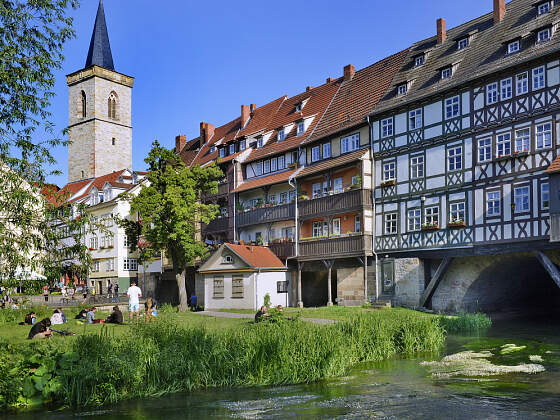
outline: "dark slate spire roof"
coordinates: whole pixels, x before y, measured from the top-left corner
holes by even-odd
[[[95,65],[114,71],[114,67],[107,28],[103,5],[103,0],[100,0],[94,27],[91,39],[87,58],[85,68]]]

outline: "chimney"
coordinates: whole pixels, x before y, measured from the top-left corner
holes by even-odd
[[[347,81],[352,79],[355,73],[355,69],[354,65],[350,64],[344,67],[344,81]]]
[[[493,14],[494,18],[494,24],[496,24],[500,22],[503,18],[506,10],[505,0],[494,0],[494,10]]]
[[[250,117],[250,107],[247,105],[241,105],[241,124],[242,128],[245,126]]]
[[[205,144],[210,140],[214,133],[214,125],[207,122],[201,122],[200,125],[200,135],[201,145]]]
[[[437,21],[437,44],[441,44],[445,41],[446,37],[446,23],[445,19],[441,18],[440,17]]]
[[[314,88],[311,86],[307,86],[306,88],[306,92],[308,92],[312,90]]]
[[[330,77],[326,79],[326,82],[327,84],[332,82],[336,79]]]
[[[251,104],[250,107],[251,116],[255,111],[256,109],[256,104]]]
[[[184,135],[179,135],[177,136],[176,137],[176,142],[175,151],[178,155],[179,154],[186,144],[186,136]]]

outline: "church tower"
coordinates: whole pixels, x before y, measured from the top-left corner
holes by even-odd
[[[115,71],[111,51],[103,5],[103,0],[100,0],[85,67],[81,70],[67,76],[67,83],[69,87],[69,136],[70,144],[68,150],[68,181],[73,182],[83,179],[97,177],[119,170],[132,167],[132,146],[131,101],[134,78]]]

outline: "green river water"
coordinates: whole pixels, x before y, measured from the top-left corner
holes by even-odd
[[[398,359],[358,366],[347,376],[309,385],[303,385],[222,390],[212,390],[166,396],[159,399],[126,401],[115,406],[79,411],[62,411],[0,416],[7,419],[45,419],[62,420],[79,418],[100,420],[133,419],[293,419],[297,418],[318,419],[560,419],[560,320],[555,322],[544,321],[532,322],[497,321],[488,332],[478,335],[455,335],[448,337],[446,349],[439,355],[420,355],[412,359]],[[440,361],[444,356],[468,350],[478,352],[489,351],[494,354],[489,360],[495,365],[515,366],[521,363],[531,363],[528,356],[540,356],[539,363],[546,371],[532,374],[522,373],[501,374],[496,376],[469,376],[433,377],[429,367],[422,365],[423,361]],[[507,344],[526,347],[502,355],[500,349]]]

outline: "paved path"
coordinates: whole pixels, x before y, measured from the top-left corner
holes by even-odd
[[[195,312],[195,314],[210,316],[220,318],[225,318],[248,319],[254,319],[254,314],[240,313],[225,312],[211,311],[202,311],[200,312]],[[311,318],[300,318],[304,321],[322,325],[333,324],[336,322],[329,319]]]

